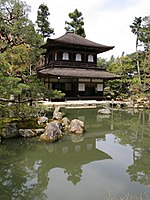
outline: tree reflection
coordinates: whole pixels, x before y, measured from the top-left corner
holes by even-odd
[[[75,168],[64,170],[65,171],[63,172],[68,174],[68,176],[67,180],[70,181],[75,185],[79,182],[80,182],[82,175],[82,170],[79,166],[78,168]]]
[[[129,174],[131,181],[135,181],[140,183],[142,184],[149,185],[150,183],[150,170],[149,166],[150,160],[150,151],[149,144],[150,146],[149,127],[150,123],[149,118],[149,111],[139,111],[133,114],[126,112],[125,111],[122,116],[121,112],[119,116],[116,115],[115,121],[119,121],[118,122],[115,126],[119,129],[119,132],[115,134],[120,138],[120,143],[125,145],[128,144],[132,146],[133,150],[133,163],[132,165],[128,167],[127,173]]]
[[[119,142],[124,145],[128,144],[132,146],[133,152],[133,164],[127,168],[127,173],[129,174],[131,181],[135,181],[141,184],[150,185],[150,170],[149,166],[150,160],[150,150],[149,146],[150,142],[149,132],[150,122],[150,117],[149,112],[144,112],[140,111],[136,113],[129,113],[126,111],[114,111],[112,116],[108,118],[97,118],[96,111],[93,115],[91,109],[88,115],[88,120],[85,116],[85,122],[87,131],[83,138],[73,138],[74,144],[70,139],[66,138],[61,142],[50,144],[46,144],[40,143],[33,139],[18,139],[5,141],[0,146],[0,198],[3,200],[37,199],[42,200],[48,199],[45,192],[49,186],[51,188],[50,175],[50,171],[55,168],[63,169],[64,172],[67,176],[67,181],[71,182],[73,185],[77,185],[81,181],[83,172],[82,167],[88,163],[106,159],[112,159],[109,155],[97,149],[95,142],[97,138],[104,138],[106,133],[113,133],[120,139]],[[81,112],[82,116],[85,112]]]
[[[10,199],[14,200],[27,199],[37,199],[41,200],[47,199],[47,195],[43,192],[46,191],[50,182],[49,177],[49,173],[51,169],[58,168],[63,169],[66,174],[68,175],[67,180],[72,182],[74,186],[81,180],[82,176],[82,166],[88,163],[97,160],[110,159],[112,158],[105,153],[96,149],[95,142],[95,138],[91,138],[79,143],[72,143],[71,141],[67,141],[58,143],[50,144],[36,143],[38,142],[31,139],[27,140],[23,139],[7,140],[9,141],[3,143],[0,147],[0,164],[1,168],[0,173],[0,189],[1,199],[4,200]]]
[[[0,184],[0,196],[2,200],[13,199],[11,200],[24,199],[32,199],[33,197],[36,199],[47,199],[46,195],[43,192],[44,190],[47,186],[47,182],[45,181],[40,182],[40,179],[36,176],[40,174],[39,170],[41,166],[37,167],[37,160],[28,158],[28,155],[30,151],[34,150],[33,148],[32,150],[32,145],[28,147],[27,143],[18,142],[20,143],[15,143],[15,145],[10,144],[6,145],[1,145],[1,153],[0,151],[1,157]]]
[[[135,181],[141,183],[139,184],[150,185],[150,173],[149,162],[150,164],[149,152],[145,152],[143,149],[142,152],[140,154],[135,151],[134,150],[134,154],[136,154],[137,154],[136,158],[135,155],[134,156],[134,163],[130,166],[128,168],[127,172],[129,173],[131,181]]]

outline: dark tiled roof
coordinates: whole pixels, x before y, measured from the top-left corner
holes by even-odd
[[[46,48],[52,45],[61,44],[71,45],[84,47],[89,48],[93,48],[98,52],[100,53],[103,52],[110,50],[114,48],[114,46],[108,46],[104,45],[91,41],[76,34],[71,32],[67,32],[67,33],[60,37],[55,39],[48,39],[46,44],[41,47]]]
[[[53,68],[49,68],[43,69],[39,71],[39,74],[44,75],[64,77],[77,78],[91,78],[102,79],[100,78],[105,79],[113,79],[120,78],[120,77],[116,75],[103,70],[101,70],[95,69],[97,70],[91,69],[75,68],[59,68],[55,67]]]
[[[67,32],[67,33],[60,37],[54,40],[61,42],[63,42],[67,43],[80,45],[94,47],[102,47],[113,48],[113,46],[108,46],[96,43],[97,42],[93,42],[76,34],[69,32]]]

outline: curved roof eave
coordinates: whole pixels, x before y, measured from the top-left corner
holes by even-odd
[[[49,38],[47,39],[47,43],[40,48],[46,48],[58,45],[65,45],[65,46],[67,45],[71,47],[80,47],[87,48],[94,51],[98,53],[102,53],[103,52],[108,51],[114,48],[114,46],[110,46],[104,45],[91,41],[76,34],[75,33],[67,32],[67,33],[60,37],[55,39],[51,39]]]
[[[41,69],[39,72],[39,74],[43,75],[52,76],[66,77],[75,78],[85,78],[102,79],[117,79],[121,77],[119,76],[106,71],[102,70],[86,69],[74,68],[68,68],[64,67],[62,68],[53,67],[55,68],[51,68]]]

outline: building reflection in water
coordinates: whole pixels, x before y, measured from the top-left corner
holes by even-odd
[[[58,144],[54,144],[53,147],[53,151],[52,151],[50,143],[46,145],[46,149],[50,152],[51,161],[49,166],[50,168],[49,169],[55,168],[56,166],[64,169],[64,173],[68,175],[68,176],[67,180],[72,182],[74,185],[81,181],[82,173],[82,166],[87,164],[91,162],[107,159],[111,159],[111,157],[107,154],[101,151],[96,148],[96,138],[87,138],[83,140],[83,135],[80,139],[78,135],[77,136],[73,135],[74,139],[77,142],[66,141]],[[78,138],[80,142],[78,142]],[[74,138],[77,137],[77,139]]]
[[[46,194],[44,193],[51,184],[54,168],[57,172],[56,176],[62,176],[60,171],[64,172],[63,177],[74,185],[76,185],[81,181],[83,174],[83,166],[96,161],[103,161],[108,159],[111,163],[110,169],[112,168],[112,164],[115,160],[111,151],[110,142],[102,148],[102,146],[97,150],[96,143],[98,140],[107,142],[106,136],[109,134],[114,134],[115,138],[119,138],[120,140],[114,141],[114,145],[120,143],[120,149],[119,153],[121,154],[122,144],[128,144],[132,148],[133,154],[133,162],[127,165],[127,173],[129,174],[131,181],[135,181],[149,186],[149,159],[149,122],[150,116],[148,112],[144,113],[140,112],[133,115],[125,111],[123,112],[114,112],[114,114],[109,116],[103,116],[97,115],[97,109],[92,110],[77,110],[69,112],[67,115],[69,119],[76,118],[83,120],[85,123],[85,127],[86,131],[84,136],[77,135],[65,136],[63,140],[59,142],[51,144],[47,143],[40,143],[36,140],[32,139],[28,140],[24,139],[8,140],[0,146],[0,161],[1,165],[0,176],[0,191],[2,191],[2,199],[8,199],[7,197],[14,199],[36,199],[47,199]],[[59,179],[55,177],[56,184]],[[119,163],[121,157],[117,157]],[[100,167],[101,162],[98,162]],[[112,146],[113,140],[111,144]],[[115,168],[116,170],[116,163]]]

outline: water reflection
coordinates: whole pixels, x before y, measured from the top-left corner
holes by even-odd
[[[128,165],[127,173],[129,174],[131,181],[139,182],[140,184],[149,185],[150,185],[150,170],[149,166],[150,162],[150,120],[149,122],[150,113],[148,110],[147,112],[141,111],[137,112],[137,109],[135,113],[132,110],[132,114],[131,116],[129,112],[123,114],[121,118],[118,122],[119,132],[115,134],[120,138],[120,142],[118,143],[126,145],[127,144],[131,145],[133,152],[133,164],[129,166]],[[116,123],[116,118],[114,122]]]
[[[62,168],[67,176],[67,180],[72,182],[75,186],[81,180],[82,176],[82,166],[91,162],[98,160],[111,159],[111,157],[105,153],[97,149],[96,150],[95,138],[91,139],[87,139],[83,142],[77,143],[72,143],[68,141],[52,144],[42,144],[23,140],[18,140],[13,144],[12,140],[8,141],[1,146],[1,165],[0,180],[1,184],[0,189],[2,191],[3,197],[7,198],[12,197],[12,199],[16,199],[22,197],[25,199],[25,197],[31,197],[32,195],[36,196],[36,191],[40,192],[41,196],[37,195],[38,198],[44,199],[46,198],[43,192],[47,187],[49,181],[48,174],[51,169],[56,168]],[[17,196],[19,192],[21,196]]]
[[[150,152],[142,150],[143,151],[139,153],[139,151],[135,150],[133,152],[133,161],[134,161],[132,165],[129,166],[127,171],[130,177],[131,181],[135,181],[141,183],[139,184],[150,185],[150,166],[149,168],[150,164]]]
[[[27,139],[8,140],[3,142],[0,146],[0,200],[19,199],[49,199],[50,194],[53,199],[77,199],[77,194],[78,192],[78,199],[86,195],[87,199],[105,199],[111,187],[112,194],[118,194],[131,192],[148,192],[148,188],[150,184],[150,170],[149,166],[150,160],[150,115],[148,111],[144,112],[140,111],[136,113],[130,113],[126,111],[114,111],[112,116],[97,116],[97,109],[83,110],[68,110],[67,115],[69,119],[74,118],[82,118],[85,123],[86,132],[84,137],[66,136],[63,141],[57,143],[49,144],[40,143],[33,139],[25,140]],[[63,194],[59,194],[58,190],[55,191],[55,187],[62,188]],[[64,191],[67,191],[68,198],[65,196]],[[102,198],[97,197],[101,194],[103,194]],[[75,193],[76,186],[79,190]],[[85,193],[85,182],[86,184],[86,194]],[[72,193],[76,194],[73,198]],[[136,182],[140,185],[135,184]]]
[[[130,110],[114,111],[112,109],[112,113],[110,117],[110,115],[98,115],[93,113],[97,113],[97,110],[86,113],[85,114],[85,120],[86,125],[89,129],[89,131],[92,126],[92,134],[95,135],[95,130],[100,130],[101,132],[110,133],[110,132],[117,136],[119,139],[117,142],[123,145],[129,145],[132,147],[133,155],[133,164],[129,166],[128,165],[127,173],[129,174],[131,181],[135,181],[141,183],[141,184],[150,185],[150,170],[149,166],[150,160],[150,111],[137,110],[133,109],[128,109]],[[86,110],[81,110],[83,111],[78,110],[77,115],[77,117],[81,115],[83,115]]]

